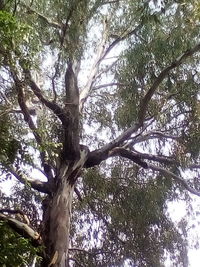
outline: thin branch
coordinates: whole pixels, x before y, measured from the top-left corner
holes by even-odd
[[[148,140],[155,139],[159,139],[160,137],[163,138],[167,139],[176,140],[180,139],[180,137],[179,136],[175,136],[163,133],[159,131],[152,131],[148,133],[142,136],[143,135],[141,135],[137,137],[132,137],[133,141],[130,142],[126,144],[126,147],[130,147],[129,148],[136,144],[147,141]]]
[[[163,174],[163,175],[167,177],[171,177],[180,184],[187,190],[191,193],[195,195],[200,197],[200,192],[195,189],[191,188],[188,184],[187,181],[186,181],[182,178],[176,175],[170,171],[165,169],[158,166],[152,165],[153,164],[148,164],[148,168],[154,171],[157,171]]]
[[[55,81],[59,73],[59,67],[61,55],[61,53],[59,53],[58,56],[57,63],[56,61],[55,67],[55,71],[53,76],[51,80],[52,82],[52,89],[54,97],[53,102],[56,102],[57,98],[57,94],[56,90]]]
[[[112,63],[112,64],[107,66],[106,68],[101,70],[96,76],[95,78],[97,81],[98,77],[100,80],[101,75],[107,73],[109,73],[107,72],[113,68],[113,66],[115,66],[119,59],[118,59],[116,60]]]
[[[12,104],[4,93],[0,91],[0,94],[1,96],[5,101],[8,105],[12,105]]]
[[[29,13],[33,13],[37,15],[37,16],[43,20],[48,24],[50,25],[48,26],[51,26],[55,28],[61,29],[62,27],[62,25],[56,22],[51,20],[42,14],[35,10],[29,6],[25,5],[27,4],[21,3],[21,5],[25,7]]]
[[[23,113],[22,110],[18,109],[9,109],[11,110],[7,110],[3,113],[15,113],[16,114]],[[28,108],[28,111],[30,115],[35,115],[36,113],[36,109],[34,108]]]
[[[121,42],[133,35],[134,35],[142,28],[143,24],[141,24],[137,25],[133,30],[127,32],[127,31],[126,29],[125,33],[120,36],[113,41],[105,51],[103,55],[100,60],[100,62],[105,59],[105,58],[110,51],[117,45]]]
[[[95,252],[96,251],[92,252],[94,251],[91,252],[80,248],[71,247],[73,248],[69,248],[69,251],[73,251],[77,252],[75,251],[82,253],[84,253],[94,256],[101,254],[110,254],[110,251],[104,251],[100,249],[99,250]]]
[[[70,20],[74,11],[74,5],[72,5],[71,10],[70,8],[69,13],[66,19],[65,23],[62,28],[62,33],[60,42],[61,46],[62,49],[64,42],[67,30],[69,23]]]
[[[162,71],[161,72],[156,79],[150,88],[147,92],[142,100],[140,105],[138,118],[140,123],[143,123],[149,103],[153,95],[157,89],[158,87],[167,76],[172,69],[176,68],[182,64],[188,57],[192,56],[192,55],[200,50],[200,44],[198,44],[194,47],[186,51]]]
[[[101,6],[109,4],[119,3],[121,1],[119,0],[115,0],[111,1],[107,1],[102,3]]]
[[[96,90],[107,87],[118,86],[126,86],[129,84],[122,83],[112,82],[114,83],[102,84],[95,87],[94,86],[92,90]]]
[[[42,243],[42,241],[39,233],[34,230],[29,226],[28,225],[17,220],[13,218],[12,218],[0,213],[0,219],[1,221],[5,221],[12,229],[23,237],[26,238],[30,239],[33,246],[37,247],[41,245]]]
[[[155,137],[163,137],[164,138],[176,140],[180,138],[181,137],[167,134],[163,133],[165,132],[158,131],[152,131],[147,134],[149,135],[153,135]]]
[[[31,129],[34,136],[39,146],[42,143],[40,135],[37,133],[37,129],[32,119],[27,106],[25,102],[24,94],[23,91],[23,87],[22,83],[19,79],[15,72],[14,71],[10,71],[12,72],[12,76],[16,86],[16,88],[18,100],[19,105],[24,116],[24,119],[27,123],[30,129]]]

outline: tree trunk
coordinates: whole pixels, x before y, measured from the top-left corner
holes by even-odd
[[[72,201],[74,189],[74,185],[70,181],[69,177],[63,177],[55,193],[52,197],[45,200],[44,207],[44,220],[43,218],[44,226],[43,237],[45,248],[45,252],[42,264],[41,266],[48,267],[46,266],[57,267],[66,267],[67,265],[66,260],[67,262],[69,244],[69,240],[70,222]]]
[[[43,228],[42,235],[45,248],[45,252],[43,257],[43,261],[41,266],[46,267],[50,266],[53,267],[64,267],[68,266],[67,259],[68,259],[69,239],[71,209],[75,182],[81,171],[88,157],[88,153],[89,151],[87,147],[81,146],[79,159],[73,161],[69,161],[61,164],[60,171],[59,175],[54,179],[55,182],[52,190],[52,194],[45,199],[43,203]]]

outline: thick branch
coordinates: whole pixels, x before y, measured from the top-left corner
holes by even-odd
[[[115,139],[100,149],[95,150],[89,153],[88,159],[87,160],[85,164],[85,167],[88,168],[93,166],[98,165],[109,157],[109,153],[113,148],[118,147],[125,141],[135,132],[139,129],[141,125],[137,123],[134,123],[136,124],[129,128]]]
[[[36,247],[41,245],[42,243],[41,237],[40,236],[38,232],[34,231],[31,227],[26,224],[19,221],[13,218],[7,216],[1,213],[0,214],[0,219],[1,221],[5,221],[12,229],[23,237],[26,238],[30,239],[33,246],[34,245]]]
[[[63,122],[64,136],[63,146],[62,159],[65,160],[74,160],[78,159],[80,155],[79,134],[79,93],[76,76],[75,75],[73,70],[72,61],[70,61],[69,60],[67,69],[65,75],[65,88],[66,94],[65,111],[67,119],[67,120],[64,124]]]
[[[104,54],[106,42],[108,37],[107,26],[107,21],[104,20],[102,39],[97,49],[97,53],[96,58],[93,65],[92,66],[89,77],[87,82],[80,94],[80,99],[79,110],[82,111],[83,107],[84,104],[91,90],[96,78],[99,68],[100,63],[102,58]]]
[[[42,141],[41,142],[41,138],[37,132],[37,129],[35,125],[29,112],[29,110],[26,104],[24,96],[23,87],[21,82],[18,77],[16,73],[12,70],[12,76],[14,80],[16,87],[17,94],[18,100],[19,105],[24,116],[24,119],[27,123],[30,129],[31,129],[34,136],[38,144],[41,145]]]
[[[126,149],[119,147],[117,147],[115,148],[109,152],[108,156],[111,157],[115,156],[119,156],[129,159],[135,163],[139,165],[144,168],[148,168],[147,163],[141,160],[141,159],[140,155],[136,155],[138,154],[131,152],[133,151],[127,150]]]
[[[1,213],[16,214],[17,214],[21,215],[24,220],[28,226],[30,223],[30,222],[26,214],[21,210],[17,209],[18,210],[5,209],[1,209],[0,212]]]
[[[84,103],[86,100],[89,94],[92,89],[94,83],[96,79],[100,64],[105,58],[110,51],[117,45],[129,37],[135,34],[141,29],[142,25],[143,24],[138,25],[137,27],[132,30],[128,32],[127,31],[121,36],[120,36],[116,39],[109,45],[107,49],[105,49],[106,42],[108,37],[107,26],[108,21],[104,21],[104,28],[102,38],[102,40],[97,50],[98,51],[97,54],[96,59],[91,69],[89,78],[87,83],[81,92],[80,97],[80,111],[82,111]]]
[[[38,133],[37,128],[34,123],[30,114],[30,112],[26,104],[24,96],[23,87],[22,83],[19,79],[17,74],[15,70],[12,69],[11,71],[14,82],[15,82],[18,99],[18,102],[24,116],[24,119],[28,125],[32,132],[38,145],[41,146],[42,144],[42,139],[40,135]],[[49,180],[52,179],[52,174],[50,165],[48,165],[45,159],[45,152],[40,152],[40,156],[42,164],[43,167],[46,175]]]
[[[138,118],[140,123],[143,123],[149,103],[153,95],[157,89],[158,87],[167,76],[170,71],[175,68],[181,65],[187,58],[191,56],[195,53],[200,50],[200,44],[198,44],[194,47],[186,51],[179,57],[175,60],[160,73],[156,79],[153,84],[147,92],[143,99],[142,100],[140,106]]]
[[[38,85],[36,83],[33,79],[29,70],[25,70],[24,68],[24,72],[26,76],[27,80],[28,83],[33,92],[38,98],[41,102],[42,103],[48,108],[53,111],[54,114],[59,118],[62,123],[65,123],[66,121],[66,120],[63,109],[57,104],[48,100],[44,97],[42,92]]]
[[[145,159],[161,163],[166,164],[173,164],[178,162],[174,159],[174,158],[166,156],[162,156],[154,155],[145,153],[135,152],[137,151],[133,152],[132,151],[133,155],[138,156],[142,159]]]
[[[42,182],[39,180],[35,180],[25,177],[20,171],[19,175],[16,170],[15,171],[12,167],[8,166],[5,166],[5,167],[17,180],[23,184],[27,184],[31,186],[34,189],[42,193],[44,193],[49,194],[50,192],[49,188],[48,187],[48,183],[44,182]]]
[[[148,164],[148,168],[154,171],[157,171],[161,173],[165,176],[167,177],[171,177],[180,184],[187,190],[191,193],[195,195],[200,196],[200,192],[190,187],[186,181],[182,178],[167,170],[158,166],[152,165],[153,164]]]

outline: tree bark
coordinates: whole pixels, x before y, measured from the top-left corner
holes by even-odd
[[[54,267],[64,267],[68,266],[67,259],[68,261],[69,238],[70,226],[71,210],[73,197],[74,187],[75,182],[81,171],[87,159],[89,150],[86,146],[81,146],[79,159],[72,161],[66,161],[65,163],[61,163],[59,174],[54,180],[54,184],[52,187],[52,192],[43,202],[43,226],[42,235],[43,241],[45,248],[45,252],[43,256],[43,260],[41,266],[45,267],[49,266]]]
[[[50,198],[46,199],[44,205],[44,226],[43,239],[45,247],[45,253],[42,264],[41,266],[48,267],[46,266],[57,267],[66,267],[67,265],[66,263],[68,254],[69,242],[70,221],[72,201],[74,189],[74,185],[70,183],[70,179],[67,179],[67,177],[64,177],[58,187],[55,194]]]

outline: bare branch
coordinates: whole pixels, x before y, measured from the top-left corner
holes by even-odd
[[[133,155],[138,156],[142,159],[144,159],[157,162],[165,164],[175,164],[173,163],[179,164],[175,159],[169,156],[165,156],[155,155],[145,153],[141,153],[135,150],[134,149]]]
[[[95,256],[95,255],[102,254],[108,254],[111,252],[109,251],[104,251],[100,249],[99,249],[96,251],[89,251],[79,248],[73,247],[68,249],[70,250],[68,251],[77,252],[75,251],[82,253],[80,252],[84,253]]]
[[[0,113],[0,117],[1,116],[8,113],[13,113],[17,114],[22,113],[23,115],[23,111],[20,109],[15,109],[9,108],[11,109],[6,109],[5,111]],[[35,115],[36,113],[36,109],[32,108],[29,108],[28,111],[30,115]]]
[[[142,25],[143,24],[140,24],[133,29],[134,30],[129,31],[126,29],[122,35],[117,38],[109,45],[107,49],[105,48],[108,37],[107,22],[108,24],[107,20],[104,20],[104,27],[103,32],[102,39],[97,49],[97,54],[96,59],[91,69],[90,74],[88,81],[83,89],[80,94],[80,111],[82,111],[83,107],[84,104],[89,94],[96,79],[100,74],[97,75],[99,68],[100,64],[105,58],[112,49],[121,42],[128,38],[129,37],[135,34],[141,29]],[[107,68],[109,69],[116,63],[115,61],[112,65]]]
[[[62,123],[65,123],[66,121],[66,117],[65,117],[63,109],[57,104],[48,100],[44,97],[42,92],[38,85],[36,83],[33,79],[29,70],[25,70],[24,68],[24,72],[26,76],[27,80],[28,83],[33,92],[44,105],[54,112],[55,115],[60,119]]]
[[[142,28],[143,24],[140,24],[136,26],[133,30],[129,31],[126,30],[124,33],[125,34],[123,34],[114,40],[105,51],[103,55],[100,60],[101,62],[113,48],[121,42],[125,40],[131,36],[134,35]]]
[[[96,78],[96,76],[98,72],[101,59],[104,53],[105,47],[106,42],[108,37],[107,25],[107,21],[105,19],[104,21],[103,30],[102,39],[97,49],[97,55],[93,65],[92,66],[88,80],[86,84],[80,94],[80,98],[79,109],[81,112],[83,108],[83,106],[91,90]]]
[[[101,43],[99,45],[96,59],[91,69],[89,78],[87,83],[83,89],[80,94],[80,111],[82,111],[84,103],[86,100],[88,96],[97,77],[102,74],[97,75],[99,68],[100,64],[105,58],[112,49],[121,42],[128,38],[129,37],[135,34],[141,29],[142,25],[141,23],[132,30],[127,32],[127,30],[120,36],[116,39],[109,45],[107,49],[105,49],[106,42],[108,37],[107,28],[107,21],[104,21],[104,27],[102,39]],[[109,66],[108,69],[110,69],[113,65],[112,63],[112,66]],[[115,61],[114,64],[116,63]]]
[[[29,220],[27,215],[21,210],[17,209],[18,210],[5,209],[1,209],[0,212],[1,213],[16,214],[17,214],[21,215],[27,225],[29,225],[30,224],[30,220]]]
[[[106,1],[101,4],[101,6],[109,4],[119,3],[121,1],[119,0],[115,0],[111,1]]]
[[[48,187],[48,183],[44,182],[42,182],[39,180],[34,180],[27,177],[23,174],[20,171],[19,173],[11,167],[9,166],[4,166],[17,180],[23,184],[27,184],[31,186],[34,189],[40,192],[48,194],[50,193],[50,191]]]
[[[169,72],[173,69],[178,67],[179,66],[189,57],[200,50],[200,44],[197,44],[196,46],[186,51],[162,71],[161,72],[156,79],[142,100],[140,105],[138,118],[140,123],[143,123],[149,103],[153,95],[157,89],[158,87],[167,76]]]
[[[95,150],[89,153],[88,158],[84,166],[87,168],[100,164],[101,162],[105,160],[109,157],[109,153],[113,148],[118,147],[125,141],[135,132],[139,129],[141,125],[139,123],[135,123],[132,127],[128,128],[125,132],[120,135],[115,139],[109,143],[104,146],[100,149]]]
[[[25,100],[24,95],[22,82],[20,81],[15,71],[12,70],[12,76],[16,86],[16,89],[18,98],[18,102],[22,112],[24,116],[24,120],[26,121],[30,129],[31,129],[34,136],[38,144],[41,145],[42,142],[41,139],[40,135],[37,133],[37,129],[30,115],[29,110],[25,102]]]
[[[108,154],[108,157],[119,156],[129,159],[135,163],[139,165],[144,168],[148,168],[147,163],[141,160],[141,159],[140,155],[137,154],[132,152],[132,151],[124,149],[125,148],[119,147],[115,147],[115,148],[111,150]]]
[[[62,28],[62,33],[60,41],[61,47],[62,48],[63,46],[66,34],[69,23],[70,20],[74,11],[74,5],[72,5],[71,9],[70,9],[67,17],[65,23]]]
[[[161,173],[165,176],[167,177],[171,177],[180,184],[187,190],[191,193],[195,195],[200,196],[200,192],[190,187],[186,181],[182,178],[176,175],[170,171],[165,169],[158,166],[152,165],[153,164],[148,164],[148,168],[154,171],[157,171]]]
[[[95,87],[94,86],[92,90],[96,90],[107,87],[118,86],[127,86],[127,84],[114,82],[113,83],[103,84],[99,85]]]
[[[136,144],[149,140],[154,139],[164,138],[166,139],[177,140],[181,137],[177,136],[175,136],[158,131],[151,131],[144,135],[140,135],[136,137],[132,137],[133,141],[130,142],[126,144],[126,147],[130,147],[129,148],[135,145]]]
[[[5,221],[12,229],[23,237],[26,238],[30,239],[33,246],[34,245],[36,247],[40,246],[42,243],[42,241],[39,233],[34,230],[29,226],[28,225],[17,220],[13,218],[7,216],[1,213],[0,214],[0,219],[1,221]]]
[[[41,146],[42,144],[42,139],[40,135],[38,133],[37,128],[34,123],[30,114],[30,112],[26,104],[24,96],[23,88],[23,84],[18,77],[18,76],[15,70],[13,69],[11,69],[12,76],[16,86],[16,89],[18,98],[18,102],[24,116],[24,119],[28,125],[32,132],[38,145]],[[45,152],[40,152],[40,156],[43,168],[48,179],[49,180],[53,178],[50,165],[48,164],[47,163],[45,157]]]

